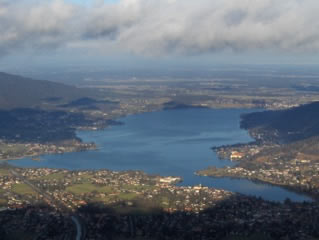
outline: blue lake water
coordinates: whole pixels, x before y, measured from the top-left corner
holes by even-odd
[[[180,176],[185,180],[180,185],[203,185],[261,197],[268,200],[281,201],[289,198],[295,201],[311,200],[308,197],[277,187],[241,179],[219,178],[202,177],[194,175],[195,171],[211,166],[221,167],[235,165],[231,161],[219,160],[216,155],[211,149],[212,146],[248,142],[252,140],[246,131],[239,129],[240,115],[252,111],[241,109],[180,109],[131,115],[120,119],[125,124],[120,126],[114,126],[102,131],[80,131],[77,135],[85,141],[93,141],[98,145],[99,149],[95,151],[68,153],[57,155],[46,155],[41,157],[41,161],[33,161],[29,158],[9,161],[14,165],[26,167],[39,167],[64,168],[73,170],[84,169],[100,169],[105,168],[113,170],[141,170],[153,174]]]

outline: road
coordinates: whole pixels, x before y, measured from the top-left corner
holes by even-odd
[[[73,216],[71,216],[71,218],[75,225],[77,230],[76,239],[77,240],[82,240],[82,230],[81,230],[82,228],[80,223],[77,217]]]
[[[62,212],[67,213],[71,213],[71,211],[65,204],[65,203],[53,197],[32,183],[23,176],[11,168],[9,171],[16,177],[29,186],[35,191],[39,194],[42,195],[45,200],[55,208],[56,208]],[[76,228],[76,240],[81,240],[85,239],[85,227],[79,216],[75,215],[71,215],[70,217]]]

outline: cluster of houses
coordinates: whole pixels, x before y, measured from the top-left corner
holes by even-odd
[[[47,143],[49,144],[33,143],[8,143],[0,142],[0,160],[8,160],[21,158],[26,157],[34,157],[36,160],[35,156],[47,154],[61,154],[67,152],[72,152],[86,150],[94,149],[96,148],[95,144],[91,143],[85,143],[78,141],[68,141],[67,143],[61,144]]]
[[[216,168],[212,168],[204,172],[206,176],[221,176],[236,177],[245,178],[263,181],[268,183],[280,185],[285,186],[289,186],[299,190],[303,190],[312,194],[319,194],[319,161],[318,163],[303,159],[293,159],[289,161],[281,162],[280,159],[275,159],[278,161],[266,162],[261,164],[260,168],[247,169],[247,168],[239,166],[235,167]]]
[[[310,239],[317,234],[319,207],[315,204],[286,203],[284,204],[264,201],[256,198],[239,195],[234,195],[220,202],[212,208],[197,213],[185,211],[171,212],[164,211],[160,212],[144,214],[121,214],[119,215],[101,211],[86,211],[82,213],[87,225],[87,235],[88,239],[105,239],[106,234],[112,234],[113,238],[148,239],[201,239],[205,240],[212,239],[239,239],[243,238],[256,239],[267,239],[267,237],[272,237],[269,239],[294,239],[305,240]]]
[[[57,200],[61,202],[71,210],[75,210],[80,207],[89,203],[94,203],[98,202],[103,205],[108,205],[124,201],[129,204],[133,201],[147,201],[163,209],[168,212],[182,211],[199,212],[207,208],[214,206],[216,203],[233,195],[233,194],[227,191],[214,189],[199,185],[186,187],[176,186],[175,184],[181,181],[181,177],[164,177],[148,175],[140,171],[133,171],[119,172],[106,170],[92,171],[72,171],[42,168],[31,168],[29,169],[16,169],[22,176],[28,179],[35,185]]]
[[[91,171],[73,171],[43,168],[32,168],[26,169],[16,168],[15,171],[58,201],[70,208],[71,212],[77,212],[84,220],[87,227],[87,239],[102,239],[112,230],[113,236],[126,237],[139,237],[159,239],[170,237],[176,239],[183,239],[193,237],[193,239],[212,239],[211,236],[221,237],[230,234],[243,234],[247,236],[254,233],[258,227],[261,232],[279,234],[297,239],[306,239],[314,233],[310,231],[318,222],[319,206],[315,203],[274,203],[251,197],[236,194],[226,191],[205,187],[201,185],[184,187],[174,185],[182,179],[176,177],[165,177],[148,175],[140,171],[131,171],[119,172],[107,170]],[[0,185],[2,189],[2,196],[9,196],[21,201],[14,205],[6,203],[8,207],[0,211],[0,222],[2,214],[8,214],[7,209],[15,211],[19,209],[25,209],[32,205],[36,206],[41,200],[41,196],[34,197],[34,202],[29,198],[30,194],[15,193],[13,186],[24,184],[5,169],[0,169]],[[140,205],[145,211],[148,205],[162,210],[155,213],[150,212],[142,214],[118,213],[102,210],[114,206],[119,206],[134,210]],[[250,171],[238,167],[233,169],[225,168],[232,174],[252,174],[265,174],[264,172]],[[99,205],[98,211],[83,211],[82,208],[91,204]],[[66,226],[67,220],[59,215],[59,220]],[[301,167],[306,161],[295,161],[296,165]],[[59,213],[52,209],[43,214]],[[20,208],[12,207],[19,204]],[[230,233],[229,226],[233,227]],[[314,219],[309,222],[309,217]],[[40,224],[35,221],[35,225]]]

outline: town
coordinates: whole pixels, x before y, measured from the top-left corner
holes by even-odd
[[[116,172],[108,170],[88,171],[71,171],[54,169],[40,168],[22,169],[16,168],[13,170],[30,182],[39,189],[65,205],[72,211],[74,211],[84,205],[91,203],[106,205],[126,202],[128,206],[133,205],[132,201],[147,201],[150,206],[163,208],[163,210],[168,212],[183,211],[189,211],[198,212],[203,210],[232,195],[232,193],[223,190],[211,189],[205,187],[199,186],[179,187],[174,184],[182,180],[178,177],[164,177],[148,175],[142,172],[138,171]],[[32,189],[13,174],[11,172],[11,166],[1,170],[1,187],[5,192],[1,196],[3,206],[7,206],[8,209],[25,204],[38,204],[41,200],[38,195]],[[19,197],[19,194],[24,197]],[[198,199],[199,195],[202,198]]]
[[[43,143],[45,144],[37,143],[21,143],[5,142],[0,140],[0,160],[7,160],[18,159],[26,157],[30,157],[34,160],[40,160],[40,155],[51,154],[60,154],[68,152],[73,152],[93,150],[96,149],[96,145],[93,143],[84,143],[80,141],[76,140],[65,141],[57,143]]]
[[[75,236],[75,229],[70,217],[75,215],[80,218],[86,233],[86,239],[124,238],[139,239],[226,239],[231,236],[242,236],[248,239],[279,239],[284,236],[293,239],[308,239],[319,236],[319,232],[316,226],[319,220],[319,208],[316,202],[293,203],[288,200],[283,203],[265,201],[259,198],[241,195],[222,190],[204,187],[200,185],[184,187],[174,185],[183,180],[178,177],[148,175],[140,171],[128,171],[120,172],[107,170],[89,171],[71,171],[58,169],[38,168],[18,168],[3,164],[0,171],[1,199],[1,206],[0,217],[2,225],[0,229],[0,236],[12,236],[17,233],[14,228],[19,224],[24,227],[19,231],[32,239],[47,239],[58,236],[65,239]],[[61,232],[57,229],[66,229]],[[228,231],[231,225],[232,231]]]
[[[283,145],[269,142],[261,142],[257,141],[245,144],[238,144],[227,146],[214,147],[213,149],[221,159],[230,160],[237,164],[233,167],[218,168],[212,167],[195,172],[199,175],[215,177],[224,177],[245,178],[266,183],[280,186],[288,188],[298,192],[302,192],[307,194],[314,198],[318,199],[319,195],[319,159],[317,154],[318,144],[318,137],[313,137],[308,139],[298,141]]]
[[[182,179],[178,176],[167,176],[149,175],[140,171],[128,171],[118,172],[105,169],[73,171],[64,169],[34,168],[20,168],[9,165],[4,160],[0,167],[0,207],[0,238],[5,239],[51,239],[68,239],[83,236],[87,239],[205,239],[315,239],[319,237],[318,226],[319,211],[317,202],[319,181],[318,172],[319,168],[317,141],[316,137],[281,145],[278,132],[260,128],[252,129],[244,127],[255,140],[254,142],[213,148],[219,157],[236,161],[237,165],[231,168],[211,168],[196,172],[203,176],[247,178],[289,188],[295,191],[306,193],[314,198],[314,202],[295,203],[288,199],[284,203],[266,201],[260,198],[202,186],[181,186]],[[131,80],[120,84],[106,83],[102,86],[90,85],[90,89],[99,88],[98,99],[84,97],[71,100],[60,98],[44,98],[40,108],[2,110],[2,127],[0,137],[0,160],[30,157],[37,162],[43,154],[58,154],[66,152],[92,150],[98,147],[93,143],[82,142],[77,136],[78,130],[100,130],[112,125],[123,124],[116,120],[126,115],[152,111],[194,107],[205,108],[252,108],[285,109],[316,100],[318,96],[311,92],[303,93],[290,88],[285,96],[280,95],[281,89],[274,93],[272,88],[243,88],[231,83],[208,80],[202,81],[200,85],[191,81],[176,81],[161,80],[151,84],[147,81]],[[289,131],[286,135],[292,136],[299,131]],[[262,97],[255,96],[258,91],[263,93]]]

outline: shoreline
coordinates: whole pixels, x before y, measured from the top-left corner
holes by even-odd
[[[22,156],[5,158],[0,158],[0,162],[5,162],[15,160],[20,160],[26,158],[40,157],[46,155],[54,155],[68,153],[76,152],[89,151],[94,151],[98,149],[98,148],[95,143],[84,143],[82,142],[80,143],[84,145],[74,146],[73,147],[69,146],[70,148],[74,148],[75,149],[65,150],[60,150],[56,152],[44,152],[31,154],[27,154]],[[84,147],[84,149],[81,148]],[[29,142],[28,144],[30,144]],[[41,143],[40,145],[42,145]],[[44,144],[43,146],[45,146]]]
[[[8,158],[10,159],[1,160],[4,161],[17,160],[22,159],[27,157],[31,157],[47,155],[60,154],[71,152],[80,152],[82,151],[75,150],[73,151],[68,151],[61,153],[48,153],[40,154],[28,155],[17,158],[12,159]],[[106,131],[109,126],[104,128],[98,129],[78,129],[77,131],[81,132],[84,131],[89,132],[102,131]],[[128,114],[130,115],[134,115],[146,113],[153,113],[148,111],[147,112],[143,112],[132,114]],[[221,109],[209,108],[201,108],[199,109],[204,109],[211,110],[209,109],[215,110],[219,110]],[[87,149],[83,151],[86,151],[96,150],[99,148],[95,147],[94,149]],[[239,179],[246,179],[250,181],[254,182],[253,180],[248,178],[243,177]],[[286,187],[281,185],[272,185],[274,186],[281,187],[284,189],[286,189]],[[127,117],[129,115],[124,115],[126,116],[121,116],[118,118],[114,120],[117,121],[118,121],[119,118]],[[168,110],[162,109],[157,112],[166,111]],[[178,109],[174,109],[174,110],[178,110],[182,108],[176,108]],[[228,108],[224,110],[231,110]],[[240,109],[238,108],[231,108],[234,109]],[[261,181],[260,183],[265,183]],[[188,108],[186,109],[191,109],[192,108]],[[197,109],[199,108],[195,108],[193,109]],[[246,144],[248,143],[244,143],[242,144]],[[185,108],[183,108],[184,109],[185,111]],[[295,190],[294,192],[296,193]],[[299,193],[301,192],[296,192]],[[171,108],[170,110],[172,110]],[[96,170],[98,170],[97,168]],[[227,177],[226,175],[225,177]],[[82,139],[81,140],[82,142]]]
[[[219,179],[224,178],[234,179],[241,180],[248,180],[254,183],[269,186],[282,188],[296,194],[306,197],[311,199],[311,201],[305,201],[308,202],[319,202],[319,197],[312,194],[308,192],[299,190],[298,188],[294,188],[294,187],[281,184],[280,184],[273,182],[264,181],[259,179],[246,177],[242,176],[237,176],[217,175],[209,175],[197,173],[201,171],[200,169],[200,171],[196,171],[194,174],[198,175],[197,176],[213,178]],[[293,202],[294,202],[291,198],[290,200]]]

